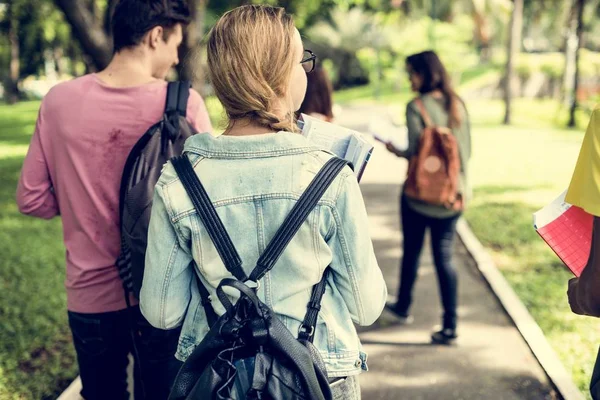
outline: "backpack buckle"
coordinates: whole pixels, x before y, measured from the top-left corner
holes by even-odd
[[[306,335],[307,338],[309,338],[313,336],[315,331],[315,327],[313,326],[307,326],[303,324],[301,324],[298,331],[299,335]]]
[[[249,279],[243,282],[243,283],[250,288],[255,291],[258,291],[260,287],[260,281],[254,281]]]

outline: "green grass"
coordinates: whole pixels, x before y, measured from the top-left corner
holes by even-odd
[[[18,212],[14,199],[16,186],[23,158],[26,153],[40,102],[28,102],[13,106],[0,106],[0,209],[0,321],[0,399],[51,399],[77,375],[77,371],[66,314],[66,298],[63,282],[65,278],[64,253],[60,220],[44,221],[22,216]]]
[[[487,64],[489,65],[482,65],[478,64],[468,69],[461,73],[459,85],[464,85],[470,82],[476,81],[488,76],[491,74],[498,77],[501,71],[502,66]]]
[[[567,283],[572,276],[554,254],[538,236],[532,226],[532,213],[551,201],[567,187],[578,155],[584,131],[553,128],[552,105],[546,104],[549,112],[540,114],[539,103],[524,101],[517,102],[514,127],[495,126],[480,122],[500,117],[502,112],[495,114],[493,104],[473,104],[471,112],[474,118],[473,137],[473,157],[470,167],[475,196],[466,213],[466,217],[476,235],[491,252],[498,266],[539,325],[578,387],[588,396],[588,386],[600,337],[598,320],[574,315],[570,310],[566,297]],[[486,115],[479,115],[472,110],[487,109]],[[549,116],[543,120],[542,115]]]
[[[577,115],[579,129],[566,130],[567,110],[555,101],[518,99],[514,101],[512,126],[500,125],[504,110],[502,101],[481,99],[467,102],[472,122],[473,156],[470,166],[471,181],[474,187],[474,196],[465,215],[474,232],[491,253],[497,265],[537,322],[573,379],[586,397],[590,399],[588,387],[600,338],[600,324],[597,319],[578,316],[571,313],[566,296],[567,284],[572,275],[533,230],[532,214],[552,200],[568,187],[589,116],[584,110]],[[406,94],[402,93],[391,101],[370,99],[359,95],[358,103],[370,102],[403,112]],[[363,93],[359,88],[336,95],[348,104],[353,103],[350,95]],[[473,74],[473,79],[488,79],[486,73]],[[465,91],[464,84],[459,90]]]

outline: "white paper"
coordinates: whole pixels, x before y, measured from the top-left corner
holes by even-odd
[[[535,229],[540,229],[555,220],[559,217],[571,207],[570,204],[565,202],[565,199],[567,191],[565,191],[549,204],[540,210],[536,212],[533,216]]]
[[[304,125],[302,129],[303,135],[318,147],[332,152],[342,158],[345,156],[353,131],[349,129],[333,124],[302,114]]]
[[[312,117],[302,114],[302,121],[298,121],[304,136],[318,147],[330,151],[340,157],[352,163],[354,167],[355,176],[359,177],[365,165],[368,161],[373,145],[362,136],[359,132]]]

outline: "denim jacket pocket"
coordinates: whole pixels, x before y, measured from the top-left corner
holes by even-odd
[[[348,318],[344,323],[345,329],[341,329],[336,333],[335,338],[335,344],[336,352],[340,354],[354,354],[359,347],[360,347],[360,343],[354,324],[351,319]]]
[[[314,338],[315,344],[318,349],[327,349],[329,354],[336,353],[336,335],[334,329],[333,330],[334,325],[328,315],[322,310],[319,314],[315,330],[315,334]]]

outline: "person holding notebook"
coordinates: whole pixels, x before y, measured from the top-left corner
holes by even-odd
[[[441,329],[434,331],[431,336],[433,343],[448,344],[454,342],[457,337],[458,277],[452,259],[456,225],[462,213],[462,206],[458,209],[444,205],[432,204],[409,196],[406,183],[403,188],[400,203],[403,237],[403,255],[400,268],[400,284],[397,301],[391,308],[399,317],[401,322],[408,324],[414,320],[410,312],[412,301],[412,293],[418,275],[419,259],[422,251],[426,230],[430,230],[432,251],[440,289],[441,302],[444,310]],[[458,190],[463,200],[463,205],[469,197],[470,188],[468,184],[467,166],[471,153],[470,121],[465,105],[452,87],[448,73],[436,53],[432,51],[426,51],[406,57],[406,66],[412,90],[420,95],[408,104],[406,110],[406,117],[408,133],[408,149],[397,149],[391,142],[387,144],[388,150],[397,156],[411,160],[419,153],[422,135],[428,119],[436,126],[449,127],[457,142],[459,159]]]
[[[592,242],[588,261],[579,278],[574,278],[569,281],[568,288],[568,297],[571,308],[575,314],[600,317],[600,107],[597,107],[593,112],[587,129],[571,182],[565,198],[566,202],[579,207],[594,216]]]
[[[569,188],[566,195],[566,202],[581,208],[593,216],[592,241],[588,261],[579,278],[572,278],[568,283],[568,300],[572,311],[576,314],[595,317],[600,317],[600,107],[596,107],[592,114],[582,145],[580,153]],[[593,399],[600,399],[600,352],[594,370],[591,382],[590,389]]]
[[[221,17],[208,36],[207,51],[210,80],[230,122],[219,138],[208,134],[195,135],[186,142],[184,153],[192,164],[243,263],[241,267],[248,276],[285,218],[317,173],[332,157],[331,153],[320,150],[298,132],[294,115],[302,103],[307,85],[307,75],[314,69],[315,55],[304,48],[292,18],[284,9],[267,6],[247,5],[232,10]],[[386,285],[376,259],[368,229],[367,213],[358,182],[351,169],[346,166],[335,179],[316,208],[304,222],[271,271],[258,281],[257,296],[270,307],[291,332],[299,332],[312,289],[320,281],[327,268],[331,269],[314,333],[314,344],[322,354],[335,398],[361,399],[357,375],[367,370],[366,357],[353,323],[371,325],[382,313],[387,296]],[[167,163],[155,190],[140,303],[142,312],[151,324],[163,330],[183,326],[176,357],[185,362],[209,331],[208,319],[202,304],[198,279],[214,299],[211,304],[216,314],[221,315],[226,311],[216,294],[216,289],[223,279],[233,277],[222,261],[172,164]]]

